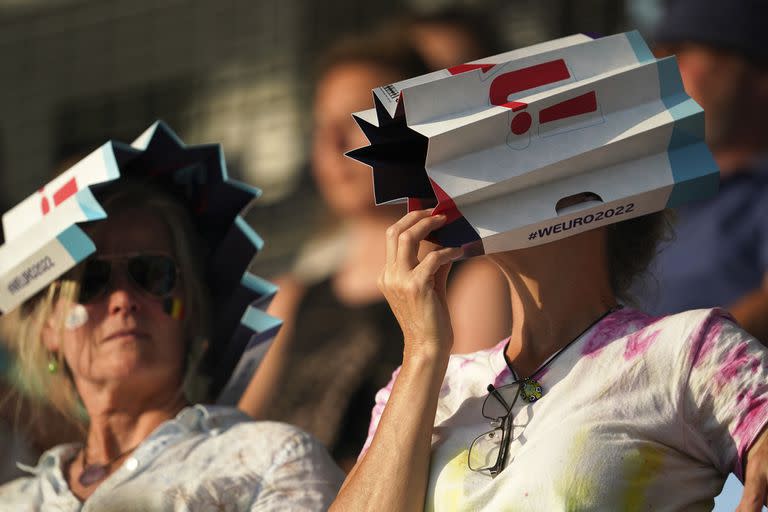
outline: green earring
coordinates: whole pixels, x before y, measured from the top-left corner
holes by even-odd
[[[57,373],[58,369],[58,361],[57,359],[52,357],[49,361],[47,365],[47,369],[49,373],[49,374],[53,374]]]

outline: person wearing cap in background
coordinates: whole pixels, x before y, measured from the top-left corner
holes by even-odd
[[[721,170],[720,190],[716,196],[682,206],[677,210],[676,235],[669,243],[663,244],[649,275],[650,279],[636,288],[635,293],[643,307],[653,314],[667,314],[695,308],[719,306],[726,308],[744,328],[764,343],[768,345],[768,124],[768,29],[768,3],[763,0],[672,0],[666,4],[655,33],[656,52],[660,55],[676,55],[686,91],[704,108],[705,116],[706,140]]]
[[[216,399],[246,346],[273,335],[279,322],[261,311],[274,289],[245,270],[261,242],[239,215],[258,191],[228,178],[219,145],[185,146],[167,126],[157,122],[131,145],[110,141],[3,216],[6,244],[0,250],[0,311],[13,326],[11,339],[25,382],[42,389],[45,397],[62,412],[80,421],[84,431],[84,442],[56,446],[43,454],[31,475],[0,486],[0,508],[7,510],[286,510],[323,511],[336,493],[342,474],[319,443],[299,429],[285,424],[253,421],[233,407],[192,405],[193,393],[205,400]],[[202,387],[196,376],[207,375]]]

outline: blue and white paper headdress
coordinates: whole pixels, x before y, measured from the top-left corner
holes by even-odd
[[[263,245],[262,240],[241,216],[261,191],[228,177],[222,149],[219,144],[186,146],[164,122],[156,122],[131,144],[109,141],[3,215],[2,222],[6,242],[0,249],[0,315],[17,307],[98,249],[80,225],[108,217],[97,198],[99,189],[125,178],[139,178],[166,190],[187,205],[193,220],[209,251],[205,279],[211,296],[212,316],[212,336],[202,369],[212,377],[212,390],[215,395],[226,385],[243,354],[274,337],[282,322],[264,312],[277,289],[274,285],[248,272],[248,265]]]
[[[467,254],[483,254],[530,247],[714,194],[718,184],[718,169],[704,141],[703,110],[685,93],[675,58],[655,59],[637,31],[594,40],[584,35],[572,36],[517,50],[377,88],[373,92],[375,108],[354,115],[371,144],[347,154],[373,167],[376,204],[407,201],[409,210],[428,207],[448,216],[448,223],[430,237],[440,245],[464,247]]]

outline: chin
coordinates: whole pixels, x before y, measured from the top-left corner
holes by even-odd
[[[342,217],[354,217],[360,215],[364,215],[370,212],[375,211],[376,207],[368,190],[366,194],[350,191],[348,193],[336,195],[335,197],[329,197],[327,201],[329,205],[336,214]]]

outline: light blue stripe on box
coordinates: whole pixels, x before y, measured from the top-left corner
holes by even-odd
[[[688,202],[712,196],[717,192],[719,184],[719,170],[709,149],[704,142],[704,113],[702,108],[685,92],[680,74],[674,57],[668,57],[657,62],[661,98],[675,122],[668,146],[668,155],[674,184],[666,207],[675,207]]]
[[[241,324],[258,334],[267,332],[279,328],[282,324],[282,320],[268,314],[260,309],[249,306],[246,310],[241,319]]]
[[[95,198],[89,187],[85,187],[76,193],[76,200],[88,221],[104,219],[108,216],[107,215],[103,208]]]
[[[629,31],[625,35],[635,54],[638,62],[644,62],[651,61],[655,59],[652,53],[643,38],[637,30]]]
[[[242,231],[251,242],[257,250],[257,251],[261,251],[264,245],[264,241],[246,221],[239,215],[235,219],[235,223],[238,228]]]
[[[72,225],[58,235],[57,239],[68,252],[72,258],[76,263],[81,262],[91,254],[95,252],[96,248],[93,242],[78,225]]]
[[[241,284],[247,288],[255,292],[261,296],[269,296],[273,295],[278,291],[278,287],[271,282],[253,274],[247,271],[246,271],[241,279]]]
[[[117,179],[120,175],[120,170],[115,155],[112,142],[110,141],[101,146],[102,156],[108,180],[112,180]]]

